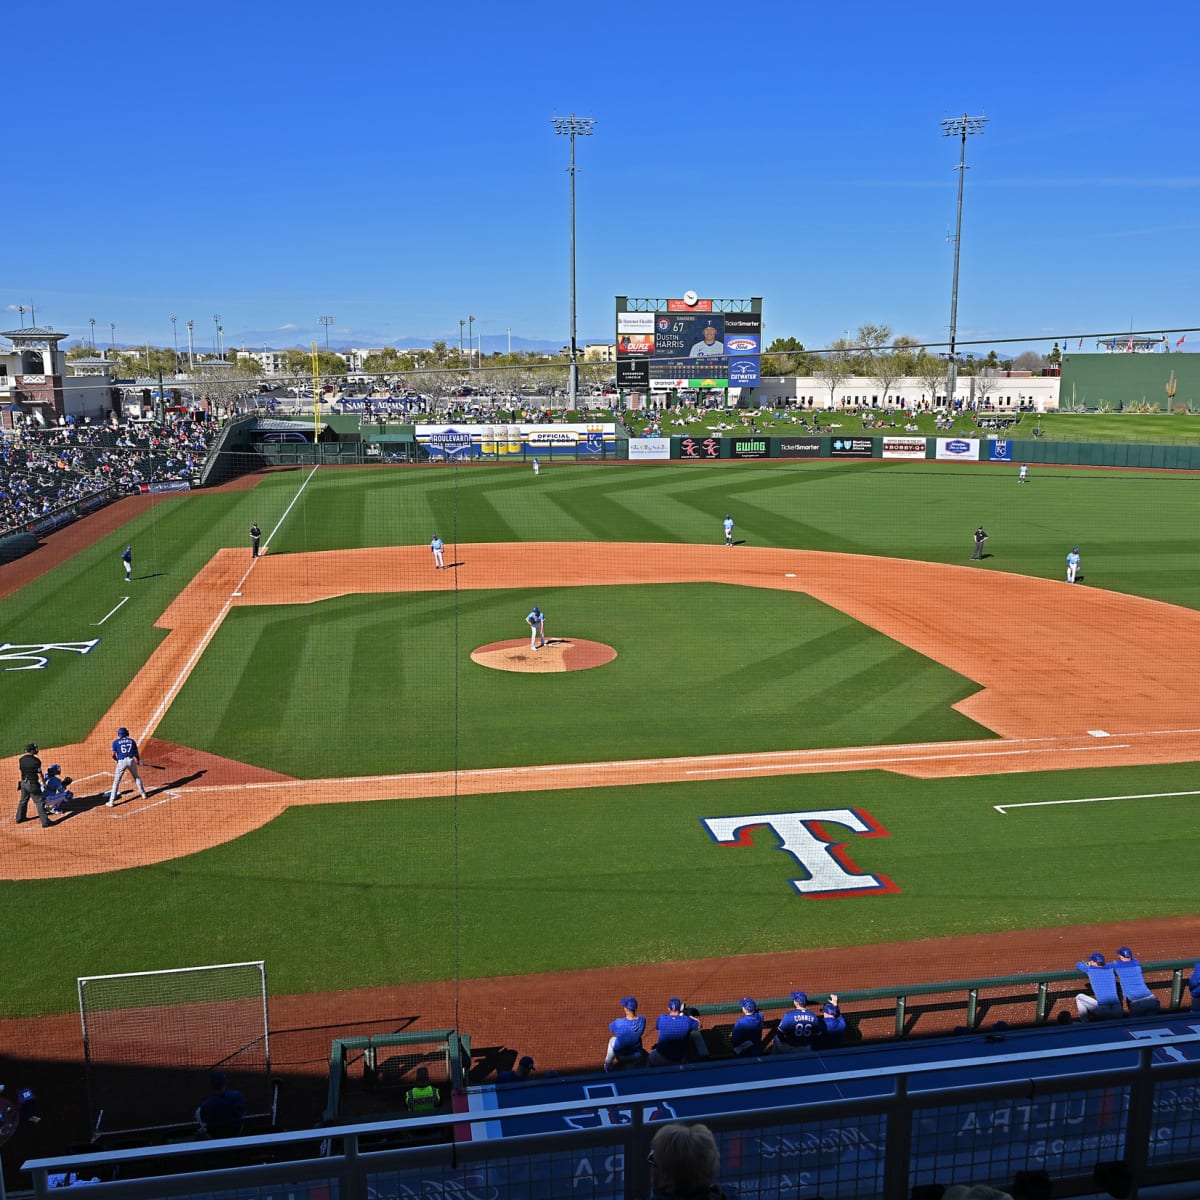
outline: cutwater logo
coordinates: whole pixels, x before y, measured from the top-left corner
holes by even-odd
[[[955,454],[964,454],[969,452],[971,448],[969,441],[959,439],[948,440],[945,444],[945,448],[948,453]]]
[[[730,363],[729,372],[729,382],[731,386],[755,386],[759,381],[758,363],[754,360],[737,360]]]

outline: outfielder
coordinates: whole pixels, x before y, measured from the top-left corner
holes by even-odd
[[[430,546],[434,561],[435,569],[444,569],[444,542],[436,532],[431,541]]]
[[[111,808],[115,806],[122,779],[126,772],[130,773],[142,798],[149,799],[141,779],[139,771],[140,755],[136,741],[130,736],[127,728],[121,726],[117,732],[117,737],[112,743],[112,757],[116,764],[110,798],[106,805]]]
[[[531,630],[531,649],[537,649],[546,645],[544,633],[544,615],[538,607],[534,607],[527,617],[526,622]]]
[[[1081,558],[1079,550],[1076,546],[1067,556],[1066,560],[1067,564],[1066,581],[1071,584],[1075,584],[1078,569]]]

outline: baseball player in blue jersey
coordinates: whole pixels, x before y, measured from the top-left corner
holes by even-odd
[[[117,737],[112,743],[112,757],[116,764],[110,798],[106,805],[111,808],[115,806],[122,778],[127,771],[132,777],[142,798],[148,798],[139,774],[140,755],[136,741],[130,736],[127,728],[121,726],[117,732]]]
[[[1066,581],[1072,584],[1076,583],[1076,578],[1081,559],[1080,553],[1078,548],[1074,548],[1067,556],[1066,560],[1067,564]]]
[[[656,1027],[658,1039],[649,1056],[649,1065],[656,1066],[680,1064],[686,1061],[693,1041],[693,1036],[701,1027],[698,1019],[684,1012],[682,1000],[674,996],[668,1003],[668,1011],[657,1018]]]
[[[444,569],[444,542],[436,532],[431,541],[430,546],[434,562],[435,569]]]
[[[538,607],[534,607],[525,620],[531,629],[531,649],[537,649],[545,646],[544,625],[544,615]]]
[[[645,1018],[637,1015],[638,1002],[634,996],[624,997],[620,1002],[624,1015],[611,1022],[609,1027],[611,1036],[608,1043],[604,1065],[605,1071],[611,1071],[618,1065],[641,1066],[646,1056],[641,1040],[646,1026]]]
[[[723,522],[723,526],[726,546],[733,546],[733,535],[734,523],[730,514],[726,514]]]
[[[754,999],[746,997],[741,1002],[742,1014],[735,1023],[730,1034],[733,1052],[737,1055],[750,1054],[761,1054],[764,1018]]]
[[[791,994],[794,1008],[780,1019],[774,1038],[774,1048],[777,1053],[791,1053],[800,1050],[810,1048],[821,1027],[821,1019],[808,1008],[808,997],[804,991],[796,991]]]
[[[127,544],[120,557],[123,564],[125,582],[130,582],[132,578],[132,556],[131,545]]]

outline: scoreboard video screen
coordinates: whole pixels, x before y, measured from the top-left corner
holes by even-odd
[[[713,301],[701,299],[690,293],[677,300],[668,300],[666,310],[654,312],[616,311],[617,386],[655,390],[709,388],[750,387],[759,384],[762,343],[761,312],[713,312]]]

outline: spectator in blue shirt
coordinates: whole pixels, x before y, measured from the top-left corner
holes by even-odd
[[[627,996],[620,1001],[624,1015],[611,1022],[609,1028],[612,1035],[609,1040],[604,1065],[606,1071],[614,1070],[618,1066],[641,1066],[646,1057],[642,1042],[646,1024],[645,1018],[637,1015],[638,1002],[634,996]]]
[[[698,1019],[685,1013],[682,1001],[674,996],[668,1003],[668,1011],[657,1018],[656,1027],[658,1039],[649,1056],[649,1065],[656,1066],[681,1064],[687,1060],[693,1036],[701,1028]]]
[[[1143,1015],[1161,1010],[1161,1003],[1146,984],[1141,966],[1129,947],[1121,947],[1112,965],[1123,996],[1129,1011],[1133,1015]]]
[[[1079,1020],[1105,1019],[1122,1015],[1122,1009],[1112,968],[1107,965],[1103,953],[1095,952],[1084,962],[1076,963],[1077,969],[1087,975],[1093,994],[1082,992],[1075,997]]]
[[[760,1054],[762,1049],[763,1014],[758,1011],[756,1001],[748,997],[741,1001],[742,1015],[735,1023],[731,1032],[731,1044],[735,1055]]]

